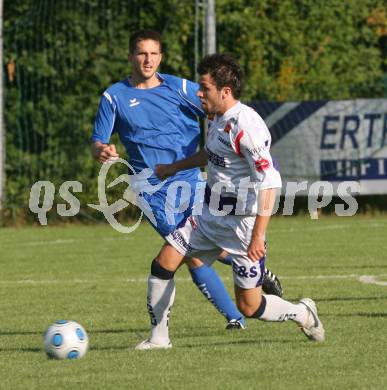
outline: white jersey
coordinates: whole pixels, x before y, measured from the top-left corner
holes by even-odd
[[[271,141],[271,136],[262,118],[251,108],[239,102],[223,115],[214,119],[210,125],[206,149],[209,157],[208,167],[207,186],[204,205],[201,213],[191,215],[184,225],[167,236],[166,240],[178,251],[185,256],[195,256],[209,264],[213,262],[220,250],[224,250],[232,256],[234,283],[245,290],[261,286],[264,274],[265,257],[253,262],[246,254],[250,243],[257,212],[257,196],[260,189],[281,188],[281,179],[278,170],[274,168],[272,159],[269,152]],[[236,206],[233,213],[219,215],[217,210],[225,211],[223,205],[230,206]],[[243,187],[250,183],[251,190],[243,195]],[[238,204],[244,204],[245,208],[244,212],[238,212]],[[220,200],[222,207],[218,208]],[[214,197],[218,200],[213,202]]]
[[[211,194],[237,198],[237,215],[257,215],[257,202],[259,190],[273,188],[281,188],[282,184],[279,171],[274,167],[272,158],[270,154],[271,136],[262,118],[250,107],[239,102],[221,116],[215,116],[214,120],[210,122],[207,142],[205,147],[208,154],[208,170],[207,183],[211,190]]]

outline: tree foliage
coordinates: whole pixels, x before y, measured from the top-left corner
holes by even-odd
[[[372,0],[353,1],[327,0],[274,0],[252,1],[238,0],[231,2],[227,0],[218,0],[218,31],[220,51],[226,50],[240,58],[247,75],[246,99],[280,100],[346,99],[360,97],[372,97],[385,95],[383,79],[387,69],[386,55],[387,19],[387,7],[385,2]]]

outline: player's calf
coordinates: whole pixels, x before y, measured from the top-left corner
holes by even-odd
[[[142,347],[138,346],[138,349],[151,349],[149,348],[145,348],[145,344],[164,345],[170,345],[168,324],[169,322],[169,314],[175,298],[175,293],[174,272],[166,269],[157,261],[153,260],[151,267],[151,273],[148,278],[147,303],[147,310],[150,317],[151,331],[151,336],[148,343],[145,343]]]
[[[227,319],[228,323],[225,329],[244,329],[245,325],[245,320],[237,308],[220,278],[213,268],[205,264],[202,265],[202,266],[190,269],[190,273],[193,281],[203,295],[218,311],[221,314]],[[241,326],[237,327],[239,323]]]
[[[243,314],[247,317],[254,318],[265,321],[276,322],[280,322],[293,321],[297,323],[305,335],[311,340],[321,342],[325,340],[325,331],[321,321],[317,314],[317,309],[314,301],[308,298],[302,299],[298,304],[294,304],[274,295],[264,295],[260,296],[260,289],[256,289],[244,290],[236,286],[236,293],[238,306]]]

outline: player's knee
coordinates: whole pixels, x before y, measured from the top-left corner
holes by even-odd
[[[238,305],[238,308],[239,310],[244,316],[249,318],[253,316],[257,309],[255,307],[244,305]]]
[[[260,307],[262,302],[262,300],[257,301],[259,302],[251,302],[251,303],[244,301],[239,301],[237,302],[237,306],[239,310],[244,316],[249,318],[256,317],[256,314]]]
[[[175,272],[176,271],[171,271],[166,269],[162,266],[160,264],[156,259],[154,259],[151,265],[151,275],[163,280],[168,280],[173,279]]]

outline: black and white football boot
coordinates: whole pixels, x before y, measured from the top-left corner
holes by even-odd
[[[242,330],[246,328],[245,319],[243,318],[239,318],[241,319],[233,319],[228,322],[226,328],[226,330]]]
[[[275,295],[279,297],[283,297],[283,289],[279,280],[277,276],[268,269],[265,267],[263,280],[262,285],[262,289],[265,294],[271,295]]]

